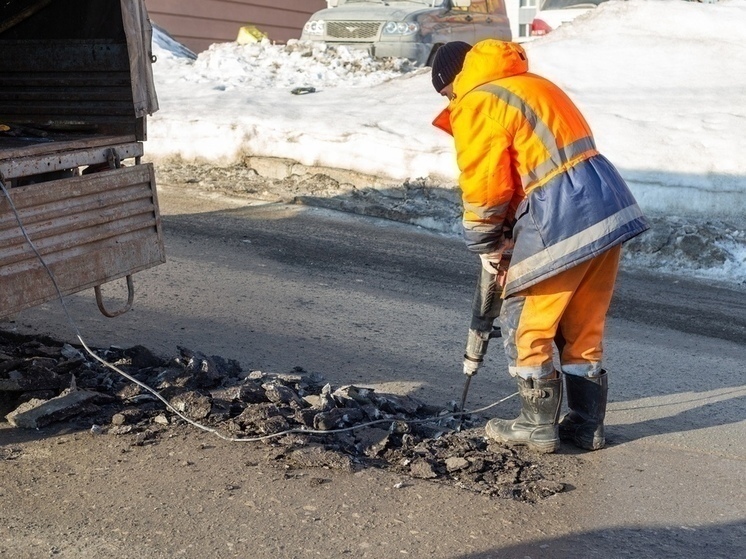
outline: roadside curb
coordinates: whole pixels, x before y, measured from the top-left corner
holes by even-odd
[[[158,182],[173,185],[193,185],[208,191],[217,191],[233,196],[250,198],[267,202],[293,203],[385,219],[417,226],[440,233],[459,234],[461,214],[459,188],[442,177],[423,177],[404,181],[337,168],[305,165],[290,159],[259,156],[248,156],[233,165],[222,166],[207,162],[189,163],[176,159],[154,160]]]
[[[429,177],[403,181],[337,168],[305,165],[290,159],[248,155],[240,162],[226,167],[207,162],[189,163],[176,159],[155,161],[158,183],[201,189],[207,193],[215,192],[238,198],[303,205],[388,220],[420,227],[436,233],[455,235],[461,234],[461,201],[458,187],[441,178]],[[703,216],[678,216],[652,212],[645,212],[652,226],[649,231],[625,243],[624,265],[644,269],[665,266],[693,277],[708,278],[744,286],[727,270],[738,269],[746,249],[746,220],[734,218],[726,220],[707,218]]]

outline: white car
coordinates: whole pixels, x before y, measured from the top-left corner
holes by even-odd
[[[323,42],[327,44],[367,50],[373,57],[406,57],[420,64],[431,65],[434,54],[440,46],[448,42],[458,40],[472,44],[487,38],[492,38],[510,41],[512,37],[504,0],[327,0],[328,9],[314,13],[304,27],[301,40]]]
[[[530,35],[533,37],[545,35],[558,27],[562,24],[571,21],[581,15],[594,9],[600,4],[608,0],[542,0],[539,10],[535,15],[531,25]]]

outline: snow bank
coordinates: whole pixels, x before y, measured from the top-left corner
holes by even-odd
[[[732,216],[746,213],[746,136],[743,132],[746,115],[746,44],[739,39],[746,24],[746,1],[740,0],[703,4],[673,0],[612,0],[571,24],[526,45],[532,69],[564,87],[587,115],[601,150],[619,167],[645,209],[685,214]],[[194,60],[157,40],[155,75],[162,110],[150,120],[148,153],[152,157],[231,163],[248,154],[292,159],[304,164],[344,168],[399,181],[427,176],[445,185],[454,185],[457,175],[451,139],[429,124],[444,102],[433,90],[427,69],[414,70],[406,60],[372,60],[360,51],[306,44],[292,40],[286,47],[264,43],[243,46],[232,43],[214,45]],[[301,96],[291,95],[292,88],[315,87],[318,92]]]

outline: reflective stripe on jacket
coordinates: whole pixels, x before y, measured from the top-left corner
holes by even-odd
[[[517,220],[514,230],[515,245],[505,292],[507,296],[594,256],[646,230],[648,226],[628,187],[611,163],[598,153],[591,131],[583,116],[564,92],[550,81],[528,72],[528,62],[523,48],[517,44],[487,39],[476,44],[467,55],[461,72],[454,82],[455,98],[434,124],[454,135],[464,210],[463,216],[464,238],[471,251],[485,253],[496,249],[502,240],[503,225]]]

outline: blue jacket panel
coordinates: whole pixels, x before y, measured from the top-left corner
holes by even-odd
[[[573,266],[590,259],[604,251],[633,237],[648,229],[649,225],[628,187],[613,165],[603,155],[594,155],[555,177],[544,185],[531,191],[518,207],[514,232],[515,245],[505,288],[505,296],[509,296]]]

